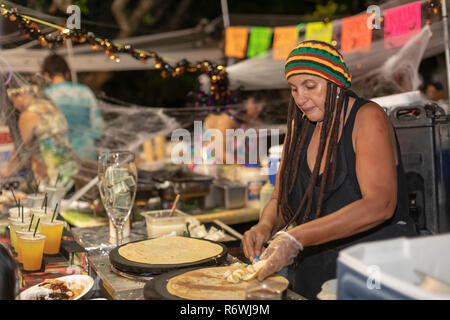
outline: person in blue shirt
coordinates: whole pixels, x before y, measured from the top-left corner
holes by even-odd
[[[64,58],[56,54],[53,54],[45,58],[42,67],[42,74],[50,84],[45,90],[45,93],[62,112],[66,118],[69,126],[69,136],[73,149],[80,159],[96,160],[98,155],[98,151],[95,145],[95,141],[101,138],[102,130],[104,127],[104,123],[102,115],[98,107],[96,98],[93,92],[88,86],[71,82],[71,75],[69,67]]]

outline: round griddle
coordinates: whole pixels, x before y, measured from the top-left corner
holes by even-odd
[[[170,279],[177,276],[190,271],[195,270],[200,268],[186,268],[182,269],[176,270],[159,275],[154,278],[146,283],[143,290],[144,298],[148,300],[160,299],[165,300],[186,300],[174,295],[170,294],[167,289],[167,284]]]
[[[137,274],[147,274],[149,273],[153,275],[183,268],[194,267],[215,266],[224,262],[227,255],[227,247],[221,243],[204,239],[196,239],[200,241],[206,241],[222,246],[222,252],[213,257],[193,262],[177,264],[150,264],[131,261],[125,258],[119,254],[120,247],[133,243],[150,240],[148,239],[127,243],[113,249],[109,255],[109,259],[112,265],[121,271],[134,273]]]
[[[170,279],[182,274],[195,270],[200,269],[199,266],[195,268],[187,268],[176,270],[159,275],[155,277],[151,280],[146,283],[143,289],[143,294],[145,299],[150,300],[187,300],[174,295],[172,295],[167,289],[167,284]],[[287,289],[282,292],[282,299],[285,299],[286,295]]]

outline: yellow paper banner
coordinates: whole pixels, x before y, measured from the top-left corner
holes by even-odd
[[[305,40],[315,40],[322,41],[327,43],[331,43],[332,39],[333,29],[333,23],[331,22],[327,23],[319,22],[310,22],[312,23],[307,23],[306,27],[305,36]]]
[[[228,27],[225,32],[225,56],[230,57],[240,58],[241,59],[246,57],[247,48],[248,34],[248,29],[244,27]]]
[[[273,59],[285,59],[293,48],[296,46],[298,39],[298,27],[274,27],[273,51]]]

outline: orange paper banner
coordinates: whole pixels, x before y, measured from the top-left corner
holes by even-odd
[[[273,59],[285,59],[293,48],[296,46],[298,39],[298,27],[274,27],[273,51]]]
[[[225,56],[229,57],[233,57],[242,59],[246,57],[247,49],[248,33],[248,29],[244,27],[227,27],[225,34]]]
[[[341,50],[344,52],[358,51],[362,52],[366,52],[370,50],[370,46],[372,42],[372,29],[369,29],[367,25],[367,21],[371,16],[371,14],[363,14],[342,19],[341,32]]]

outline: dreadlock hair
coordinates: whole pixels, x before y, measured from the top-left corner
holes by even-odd
[[[336,170],[338,139],[343,126],[345,115],[343,114],[344,102],[349,96],[358,97],[352,91],[341,87],[332,82],[327,81],[327,86],[324,110],[324,118],[322,126],[320,130],[320,139],[314,167],[306,189],[303,195],[299,205],[295,212],[291,209],[288,203],[288,197],[292,192],[297,177],[299,162],[303,154],[307,149],[306,141],[312,124],[310,120],[304,116],[292,97],[289,104],[287,121],[288,127],[284,146],[283,155],[284,159],[280,169],[280,180],[278,197],[277,214],[282,216],[286,224],[286,228],[303,213],[301,224],[320,216],[322,209],[323,201],[325,193],[334,183],[334,179]],[[315,216],[311,217],[314,194],[314,190],[319,174],[320,166],[325,155],[324,169],[320,186],[320,191]]]

